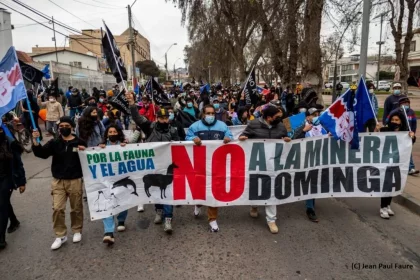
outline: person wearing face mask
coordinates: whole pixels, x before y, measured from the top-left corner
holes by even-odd
[[[237,115],[232,118],[232,124],[235,125],[247,125],[248,123],[248,112],[247,107],[240,107],[238,110]]]
[[[83,101],[82,98],[82,97],[77,88],[73,88],[71,92],[71,94],[67,101],[67,105],[70,111],[70,116],[73,120],[76,114],[81,114]]]
[[[387,116],[389,115],[391,111],[398,108],[399,98],[400,100],[401,94],[401,89],[402,87],[400,83],[394,83],[392,91],[393,91],[392,95],[388,96],[385,101],[384,104],[384,111],[382,123],[385,124]]]
[[[142,106],[139,111],[139,114],[145,117],[150,121],[152,122],[156,121],[156,113],[160,110],[159,106],[155,105],[150,99],[147,95],[143,95],[145,96],[142,96]]]
[[[73,243],[80,242],[82,238],[83,218],[82,180],[83,174],[78,152],[85,149],[86,143],[71,132],[75,126],[73,120],[68,116],[60,118],[58,126],[59,128],[59,136],[42,145],[35,140],[40,136],[38,131],[32,132],[33,140],[33,152],[36,157],[46,159],[52,156],[51,170],[53,178],[51,186],[51,192],[53,203],[53,227],[56,238],[50,249],[55,250],[61,247],[67,240],[67,228],[65,222],[65,212],[67,201],[69,198],[71,210],[70,214],[73,237]]]
[[[95,147],[99,145],[102,141],[105,129],[104,125],[102,123],[99,119],[98,114],[98,109],[94,107],[87,107],[83,112],[81,117],[78,121],[76,128],[76,135],[82,140],[87,143],[87,147]]]
[[[181,122],[180,122],[175,118],[175,114],[174,110],[171,106],[167,106],[164,108],[168,111],[169,115],[169,122],[171,126],[176,128],[178,133],[179,138],[181,141],[185,140],[186,134],[184,128],[184,127]]]
[[[388,123],[390,120],[390,116],[391,116],[398,112],[404,114],[404,117],[407,116],[408,123],[410,131],[414,132],[415,135],[417,128],[417,120],[415,112],[410,107],[410,100],[408,97],[404,96],[399,99],[399,107],[391,112],[387,117],[386,122]],[[419,174],[419,170],[416,170],[412,155],[410,156],[409,169],[409,175],[414,175]],[[405,115],[404,113],[405,110]]]
[[[156,113],[157,117],[157,121],[153,122],[150,121],[145,117],[139,114],[137,107],[135,104],[134,99],[131,93],[126,94],[126,98],[130,106],[131,117],[138,127],[143,131],[146,136],[146,142],[164,142],[179,141],[181,140],[178,135],[178,129],[170,124],[170,114],[168,110],[164,109],[159,109]],[[154,222],[156,224],[161,224],[164,220],[164,231],[170,234],[173,230],[172,225],[173,209],[173,205],[166,205],[156,204],[155,206],[156,214]]]
[[[372,107],[376,116],[377,116],[379,108],[378,101],[378,100],[374,92],[374,86],[371,82],[368,86],[368,90],[370,99],[371,101]]]
[[[185,100],[186,105],[183,110],[183,112],[184,112],[197,119],[198,119],[199,115],[199,111],[197,107],[194,106],[194,102],[190,97],[186,97]]]
[[[217,99],[213,101],[213,106],[216,112],[215,118],[219,121],[221,121],[225,123],[228,121],[229,115],[228,111],[227,111],[222,107],[221,106],[218,99]]]
[[[19,188],[20,194],[25,191],[26,180],[24,167],[21,158],[23,150],[22,146],[14,139],[6,135],[6,131],[0,126],[0,250],[5,248],[7,246],[6,239],[6,228],[8,233],[16,231],[20,224],[16,217],[10,200],[13,190]],[[8,221],[10,218],[10,225],[7,230]]]
[[[394,110],[392,114],[390,114],[389,119],[387,126],[380,128],[380,132],[390,132],[407,131],[412,140],[413,144],[415,143],[416,139],[415,133],[409,129],[408,124],[403,111],[399,110]],[[393,197],[382,197],[381,200],[380,210],[380,214],[381,218],[385,219],[389,219],[390,217],[395,215],[394,211],[392,210],[390,206]]]
[[[108,103],[107,100],[105,96],[105,94],[101,93],[97,104],[98,109],[100,109],[103,115],[104,114],[107,112],[108,109],[107,106]]]
[[[291,140],[287,135],[287,131],[285,126],[283,125],[282,120],[283,112],[275,106],[269,105],[262,111],[262,117],[249,122],[245,129],[239,137],[239,141],[244,141],[248,139],[282,139],[286,142],[290,142]],[[266,218],[267,224],[271,233],[275,234],[278,233],[278,228],[276,224],[277,214],[277,209],[276,205],[265,206]],[[254,206],[250,210],[250,216],[254,218],[258,218],[258,208]]]
[[[46,117],[46,122],[47,130],[51,135],[56,136],[57,128],[56,122],[60,120],[59,119],[64,116],[63,108],[62,107],[60,103],[56,101],[56,96],[52,95],[48,95],[48,101],[42,102],[41,100],[41,96],[38,96],[37,101],[38,105],[42,108],[46,108],[47,112]]]
[[[123,147],[126,145],[125,141],[125,137],[121,128],[115,125],[110,125],[106,130],[104,134],[104,139],[103,143],[99,145],[101,148],[105,148],[107,146],[115,145],[119,145]],[[115,241],[114,236],[115,227],[114,216],[110,216],[110,217],[103,219],[104,228],[104,232],[103,243],[110,245],[114,244]],[[116,217],[118,222],[117,229],[118,232],[122,232],[126,230],[125,223],[128,214],[128,210],[119,213]]]
[[[196,122],[190,126],[186,134],[186,141],[193,141],[195,145],[199,146],[202,144],[201,140],[222,140],[226,144],[233,140],[233,136],[227,125],[221,121],[217,120],[215,116],[216,112],[215,108],[211,104],[204,106],[202,113],[202,119]],[[218,213],[218,207],[209,207],[207,212],[210,229],[211,232],[218,232],[219,228],[216,220]],[[194,216],[197,217],[201,214],[201,206],[195,206],[194,212]]]

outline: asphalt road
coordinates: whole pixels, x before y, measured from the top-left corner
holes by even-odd
[[[116,235],[116,242],[113,247],[106,247],[102,242],[103,226],[101,221],[89,222],[87,205],[85,205],[85,220],[82,243],[74,244],[70,240],[57,251],[49,250],[55,236],[52,232],[50,186],[51,179],[50,160],[37,159],[31,154],[23,156],[29,182],[25,194],[14,193],[11,199],[21,225],[17,232],[7,235],[9,246],[0,253],[0,280],[20,279],[148,279],[317,279],[420,279],[420,217],[393,203],[396,216],[389,220],[382,220],[379,216],[379,199],[325,199],[317,201],[317,214],[321,221],[317,224],[307,221],[303,202],[278,206],[278,222],[280,233],[275,236],[269,232],[262,214],[258,219],[249,218],[248,207],[231,207],[220,209],[218,222],[221,230],[218,234],[207,232],[208,223],[205,216],[194,220],[191,206],[175,208],[174,231],[172,236],[165,235],[162,226],[153,225],[154,213],[152,206],[148,205],[145,213],[137,213],[134,209],[130,210],[127,222],[127,231]],[[389,269],[379,268],[379,264],[392,265]],[[394,265],[413,266],[405,269],[398,268]],[[363,265],[376,265],[376,268],[363,268]]]

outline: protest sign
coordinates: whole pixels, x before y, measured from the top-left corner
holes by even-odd
[[[281,140],[247,140],[243,142],[235,141],[226,145],[219,141],[204,141],[200,147],[190,142],[164,142],[109,146],[104,149],[92,148],[79,152],[83,171],[91,218],[92,220],[104,218],[140,204],[204,205],[213,206],[250,205],[275,205],[310,199],[333,197],[376,197],[395,196],[402,193],[407,179],[408,167],[412,144],[407,132],[386,132],[382,133],[361,133],[360,150],[351,149],[348,143],[329,137],[314,137],[292,141],[287,143]]]

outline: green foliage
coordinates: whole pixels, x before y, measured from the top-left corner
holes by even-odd
[[[146,60],[142,61],[138,61],[135,63],[136,67],[140,68],[140,72],[145,75],[156,77],[160,75],[160,71],[155,62],[151,60]]]

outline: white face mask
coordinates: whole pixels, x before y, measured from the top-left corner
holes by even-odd
[[[373,89],[369,89],[369,93],[374,93],[374,90]]]
[[[49,99],[49,101],[54,103],[55,102],[57,101],[54,99]]]

